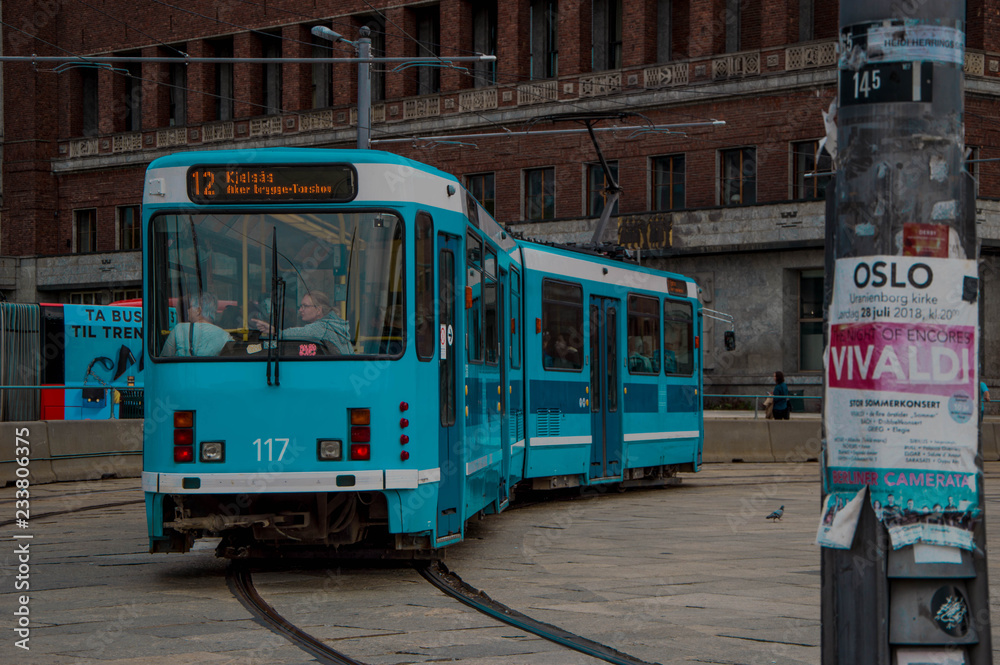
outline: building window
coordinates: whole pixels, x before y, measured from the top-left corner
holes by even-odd
[[[142,106],[142,80],[141,63],[127,63],[123,65],[127,73],[125,80],[125,108],[124,127],[125,131],[135,132],[141,130]]]
[[[530,9],[530,39],[529,37],[531,79],[548,79],[558,77],[558,11],[557,0],[531,0]]]
[[[820,150],[819,141],[792,142],[793,184],[793,200],[813,200],[825,198],[826,187],[832,181],[832,159],[825,147]]]
[[[799,367],[801,371],[821,371],[823,367],[823,311],[824,271],[821,269],[801,270],[799,288]]]
[[[721,202],[722,206],[748,205],[756,202],[756,153],[755,148],[739,148],[720,151],[720,169],[721,179],[720,184]]]
[[[473,43],[472,50],[476,53],[487,55],[497,55],[497,5],[496,0],[489,0],[481,3],[474,3],[473,14],[472,39]],[[474,87],[485,87],[497,85],[496,62],[493,62],[477,62],[473,64]]]
[[[281,113],[282,103],[282,72],[281,63],[276,60],[282,58],[281,40],[280,36],[265,34],[261,36],[262,57],[275,61],[262,64],[262,87],[264,112],[267,116]]]
[[[115,302],[127,300],[140,300],[142,297],[142,291],[141,287],[136,289],[117,289],[112,291],[112,302]]]
[[[660,323],[659,300],[653,297],[634,295],[628,296],[627,324],[628,356],[628,366],[630,374],[660,374]]]
[[[656,157],[652,159],[653,171],[653,186],[652,201],[654,210],[675,210],[685,208],[685,155],[669,155],[671,156]]]
[[[187,64],[183,62],[169,63],[170,88],[169,93],[169,125],[174,126],[182,126],[187,124],[186,94],[187,90]]]
[[[76,253],[92,253],[97,251],[96,232],[96,221],[97,213],[96,209],[83,209],[74,211],[74,244]]]
[[[233,63],[216,63],[215,68],[216,119],[220,121],[233,120],[234,92],[234,80]],[[233,42],[231,38],[213,43],[215,56],[221,58],[232,58],[234,53]]]
[[[690,303],[664,299],[664,336],[663,357],[664,373],[669,374],[681,374],[690,376],[694,374],[695,363],[692,307]]]
[[[673,59],[672,53],[673,47],[672,39],[673,15],[672,0],[657,0],[657,63],[667,63]]]
[[[332,71],[332,62],[318,62],[313,64],[311,68],[312,86],[312,109],[327,108],[333,106]],[[313,37],[312,44],[312,58],[328,58],[333,56],[332,49],[328,40]]]
[[[726,0],[725,19],[725,50],[727,53],[738,52],[741,47],[741,37],[740,32],[741,14],[740,10],[741,0]]]
[[[596,71],[622,68],[622,0],[593,0],[592,6],[593,36],[592,67]]]
[[[117,208],[117,218],[119,233],[118,232],[119,243],[118,248],[121,250],[140,250],[142,246],[141,239],[141,221],[139,213],[140,209],[139,206],[123,206]]]
[[[981,153],[980,147],[966,145],[965,162],[965,170],[973,179],[975,184],[977,195],[979,190],[979,181]]]
[[[551,219],[555,218],[555,186],[554,167],[525,170],[524,175],[525,206],[524,204],[525,219],[533,221]]]
[[[102,304],[100,291],[80,291],[76,292],[70,292],[68,295],[68,302],[71,304],[98,305]]]
[[[491,216],[495,216],[495,196],[494,173],[484,173],[466,176],[466,187],[475,198]]]
[[[82,136],[97,136],[99,130],[98,125],[98,107],[99,101],[98,70],[90,68],[79,69],[81,78],[81,84]]]
[[[611,184],[608,179],[601,164],[587,164],[587,216],[600,217],[606,206],[609,195],[608,188]],[[608,165],[612,177],[617,183],[618,179],[618,161],[610,161]],[[618,203],[616,199],[611,214],[615,216],[618,212]]]
[[[814,0],[799,0],[799,41],[809,41],[814,39]]]
[[[543,367],[547,370],[556,369],[580,371],[583,364],[583,293],[581,285],[545,279],[542,283],[542,347]]]
[[[417,38],[418,46],[417,53],[418,57],[440,58],[440,12],[437,6],[420,9],[417,13]],[[418,95],[437,94],[440,90],[440,67],[435,66],[417,67]]]

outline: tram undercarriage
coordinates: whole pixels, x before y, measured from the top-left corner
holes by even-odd
[[[163,528],[170,541],[159,541],[154,551],[165,552],[188,552],[195,539],[202,537],[222,537],[233,553],[248,551],[254,545],[290,547],[307,546],[328,549],[375,541],[388,540],[388,511],[385,496],[377,492],[322,492],[306,494],[173,495],[164,500]]]

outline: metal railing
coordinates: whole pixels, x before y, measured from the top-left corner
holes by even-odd
[[[758,413],[761,409],[762,401],[769,397],[774,397],[770,394],[756,395],[720,394],[708,394],[706,393],[702,395],[703,399],[712,398],[721,398],[754,399],[754,419],[759,418]],[[811,396],[791,393],[784,397],[790,401],[799,400],[806,400],[810,399],[823,400],[822,396]]]

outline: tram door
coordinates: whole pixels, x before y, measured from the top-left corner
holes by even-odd
[[[592,420],[592,448],[590,474],[590,479],[615,478],[621,476],[622,435],[620,401],[620,358],[617,317],[620,310],[620,300],[591,295],[590,307],[590,393]]]
[[[437,535],[440,540],[461,532],[461,516],[462,486],[464,482],[464,466],[456,416],[458,408],[457,371],[461,365],[455,341],[460,339],[456,324],[456,295],[458,287],[456,280],[456,256],[462,256],[459,238],[439,233],[438,244],[439,378],[440,412],[439,457],[440,480],[438,494],[437,519]]]
[[[500,411],[502,460],[499,493],[500,507],[508,501],[509,495],[508,479],[511,458],[509,411],[510,407],[509,402],[510,397],[508,367],[508,357],[509,349],[507,341],[510,333],[507,322],[511,319],[508,309],[508,271],[499,267],[498,304],[498,336],[499,352],[498,365],[500,370],[499,385],[499,403]]]

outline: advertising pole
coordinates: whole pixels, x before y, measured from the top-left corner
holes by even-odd
[[[839,87],[835,141],[828,137],[836,168],[835,186],[827,202],[823,498],[817,541],[822,547],[822,661],[824,665],[986,664],[992,663],[980,441],[979,292],[974,185],[964,166],[963,115],[965,3],[952,0],[841,0],[840,7]]]

